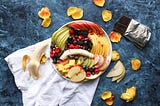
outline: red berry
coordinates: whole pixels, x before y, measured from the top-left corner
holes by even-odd
[[[97,69],[95,69],[94,72],[95,74],[99,74],[99,70]]]
[[[72,44],[70,44],[69,47],[70,49],[74,49],[75,46]]]
[[[79,40],[82,40],[83,38],[82,34],[81,36],[80,34],[78,37]]]
[[[55,53],[59,53],[60,51],[60,49],[56,47],[55,50],[54,48]]]
[[[70,29],[69,32],[70,34],[74,34],[74,30],[72,29]]]
[[[86,74],[87,77],[90,77],[91,76],[91,72],[87,71]]]
[[[51,58],[54,57],[54,52],[52,51],[50,51],[50,56]]]
[[[75,48],[77,49],[81,46],[78,45],[76,45]]]

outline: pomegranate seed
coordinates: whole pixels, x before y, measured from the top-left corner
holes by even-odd
[[[91,76],[91,72],[87,71],[89,72],[86,72],[86,76],[88,77]]]

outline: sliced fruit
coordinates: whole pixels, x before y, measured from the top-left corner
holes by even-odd
[[[111,20],[112,18],[112,12],[108,10],[103,10],[102,13],[102,17],[103,21],[105,21],[106,22]]]
[[[74,19],[81,19],[83,16],[83,9],[82,8],[74,7],[69,7],[67,10],[67,15],[72,17]]]
[[[112,77],[119,76],[121,73],[122,75],[122,73],[125,69],[123,63],[119,60],[115,65],[110,71],[107,75],[106,77],[109,77],[107,78]]]
[[[124,76],[125,76],[126,72],[125,68],[122,73],[118,76],[116,76],[112,78],[112,82],[116,81],[117,79],[117,83],[120,82],[121,78],[122,80]]]
[[[105,0],[92,0],[95,5],[101,7],[103,7],[105,3]]]
[[[74,14],[77,10],[77,7],[69,7],[67,10],[67,15],[70,16]]]
[[[42,21],[41,26],[45,27],[49,27],[49,26],[51,23],[51,18],[47,17],[49,18],[46,18]]]
[[[120,98],[126,101],[126,102],[130,102],[130,101],[134,100],[134,99],[136,95],[136,87],[132,86],[134,87],[127,88],[126,92],[121,94]]]
[[[70,59],[68,64],[71,66],[74,66],[75,64],[75,60],[74,59]]]
[[[45,55],[43,55],[40,62],[41,64],[45,63],[47,59]]]
[[[48,18],[49,18],[51,14],[50,15],[50,11],[48,7],[42,7],[42,9],[38,12],[38,16],[43,19]]]
[[[69,71],[68,73],[68,77],[69,77],[71,81],[75,82],[79,82],[84,80],[86,78],[86,74],[84,70],[83,70],[78,66],[74,66],[76,67],[72,67]]]
[[[94,55],[86,50],[80,49],[71,49],[64,51],[65,52],[61,55],[60,59],[62,60],[66,59],[69,55],[79,55],[86,56],[90,58],[93,58],[94,56]]]
[[[115,43],[120,42],[121,38],[122,35],[120,33],[113,31],[109,34],[109,37],[112,42],[117,42]]]
[[[98,62],[95,66],[95,68],[98,68],[103,65],[104,61],[104,57],[101,55],[99,55],[99,61]]]
[[[98,69],[101,70],[99,71],[105,70],[108,66],[109,65],[107,59],[105,57],[104,62]]]
[[[141,64],[141,61],[139,59],[133,58],[132,57],[131,62],[132,70],[136,71],[140,68]]]
[[[87,66],[88,62],[89,64],[89,59],[87,58],[82,64],[82,66]]]
[[[114,50],[112,51],[112,55],[111,59],[112,61],[116,61],[120,59],[120,55],[118,51]]]
[[[77,64],[80,65],[84,62],[84,60],[83,56],[80,56],[77,61]]]
[[[79,8],[77,8],[77,10],[73,15],[72,13],[72,18],[75,19],[81,19],[83,16],[83,9]]]
[[[112,92],[111,91],[107,91],[103,93],[102,93],[101,97],[103,101],[104,100],[111,98],[112,94]]]
[[[109,106],[113,105],[114,101],[113,99],[108,99],[104,102]]]

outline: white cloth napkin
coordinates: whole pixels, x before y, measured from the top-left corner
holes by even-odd
[[[17,51],[11,54],[5,58],[11,71],[14,76],[15,82],[18,88],[19,89],[20,89],[22,93],[23,103],[24,106],[90,106],[95,92],[97,86],[99,81],[99,78],[95,80],[79,83],[74,83],[63,78],[55,71],[50,61],[46,61],[46,63],[41,65],[39,71],[41,75],[41,77],[37,80],[31,79],[33,78],[28,79],[29,75],[28,71],[24,72],[22,68],[22,56],[28,52],[33,52],[34,48],[44,41],[42,41],[36,44]],[[49,45],[46,50],[46,56],[49,57],[49,55],[50,45]],[[51,40],[52,39],[50,39],[44,40],[50,42]]]

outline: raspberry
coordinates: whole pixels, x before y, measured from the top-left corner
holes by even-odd
[[[60,49],[56,47],[55,50],[54,48],[55,53],[59,53],[60,51]]]
[[[91,72],[87,71],[86,74],[87,77],[90,77],[91,76]]]
[[[99,70],[97,69],[95,69],[94,72],[95,74],[99,74]]]
[[[69,47],[70,49],[74,49],[75,46],[72,44],[70,44]]]
[[[74,34],[74,30],[72,29],[70,29],[69,32],[70,34]]]
[[[77,49],[81,46],[78,45],[76,45],[75,48]]]
[[[51,58],[54,57],[54,52],[52,51],[50,51],[50,56]]]

